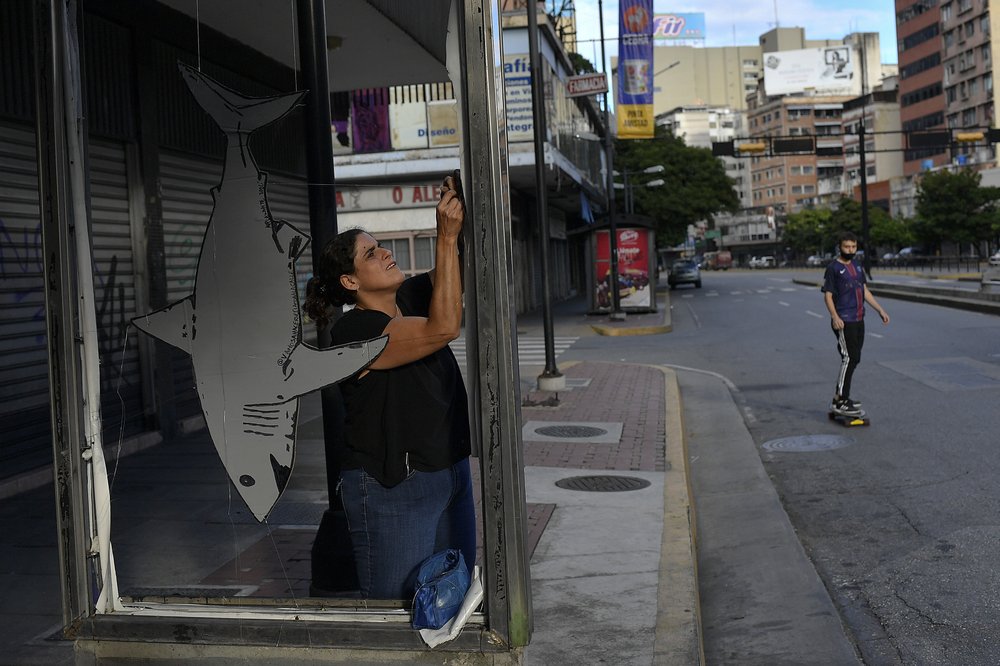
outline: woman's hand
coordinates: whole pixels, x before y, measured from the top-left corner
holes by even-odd
[[[464,222],[464,204],[457,192],[455,184],[451,176],[445,178],[441,191],[441,199],[437,205],[436,210],[437,232],[439,236],[457,240]]]

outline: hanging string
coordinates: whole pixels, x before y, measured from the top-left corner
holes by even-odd
[[[291,32],[293,71],[293,91],[297,91],[299,89],[297,79],[298,70],[297,49],[297,19],[295,9],[295,0],[290,0],[291,14]]]
[[[196,6],[196,28],[197,68],[200,73],[202,71],[201,52],[200,23],[200,0],[195,0]]]

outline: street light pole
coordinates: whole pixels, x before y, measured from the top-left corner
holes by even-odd
[[[539,390],[558,391],[565,389],[565,379],[556,366],[555,357],[549,258],[550,229],[548,220],[545,175],[545,160],[544,143],[547,135],[544,111],[544,89],[539,44],[536,0],[527,0],[529,42],[529,53],[531,74],[536,196],[536,212],[540,227],[541,265],[543,296],[543,330],[545,357],[545,367],[538,379]]]
[[[613,145],[607,89],[603,94],[605,129],[605,147],[606,153],[608,214],[609,218],[610,278],[610,287],[612,308],[609,317],[613,320],[624,320],[626,316],[620,306],[620,301],[618,263],[618,247],[617,228],[615,219],[616,213],[613,173]],[[603,0],[598,0],[601,49],[602,69],[610,86],[610,80],[608,76],[605,46],[603,15]]]

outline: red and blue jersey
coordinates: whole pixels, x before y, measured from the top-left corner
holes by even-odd
[[[845,264],[838,260],[834,260],[826,269],[822,291],[832,294],[836,312],[841,319],[846,322],[862,321],[864,317],[864,292],[866,277],[861,267],[853,260]]]

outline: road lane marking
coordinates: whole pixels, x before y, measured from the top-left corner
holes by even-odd
[[[883,338],[885,337],[881,334],[873,333],[869,334],[873,337],[878,338]]]
[[[814,317],[821,318],[823,318],[823,315],[807,310],[806,313]]]
[[[790,304],[786,302],[782,301],[779,301],[779,304],[786,307],[789,307]]]

